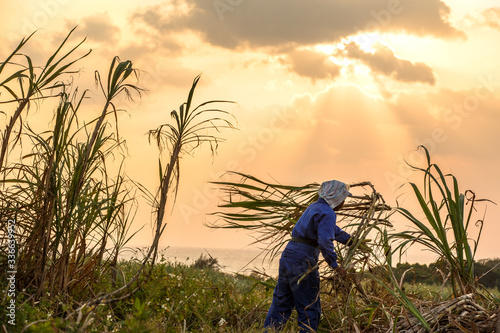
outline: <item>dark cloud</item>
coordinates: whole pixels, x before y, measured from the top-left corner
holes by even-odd
[[[310,45],[338,40],[342,37],[369,31],[382,31],[386,32],[403,31],[411,34],[424,35],[432,35],[438,37],[453,37],[461,34],[447,22],[447,17],[450,12],[449,6],[438,0],[360,0],[346,1],[262,0],[245,1],[241,0],[195,0],[190,3],[190,11],[181,15],[172,15],[170,10],[165,10],[168,4],[152,6],[139,11],[134,15],[134,19],[139,20],[165,34],[183,31],[192,31],[201,35],[205,40],[214,45],[230,48],[245,46],[263,47],[289,45]]]
[[[340,66],[335,65],[329,58],[329,55],[311,50],[295,50],[290,52],[284,62],[288,62],[292,71],[302,76],[309,77],[314,80],[319,79],[334,78],[340,73]]]
[[[346,57],[359,60],[370,68],[374,72],[389,76],[399,81],[408,82],[420,82],[432,85],[435,83],[435,78],[432,69],[424,63],[420,62],[413,62],[408,60],[397,58],[392,50],[385,46],[380,44],[376,45],[374,53],[366,52],[360,49],[359,45],[353,42],[347,44],[344,53]]]

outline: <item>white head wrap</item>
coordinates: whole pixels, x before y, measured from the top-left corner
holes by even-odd
[[[349,191],[349,186],[339,181],[332,180],[330,181],[323,182],[318,192],[320,198],[323,198],[329,205],[333,209],[343,202],[347,197],[351,195]]]

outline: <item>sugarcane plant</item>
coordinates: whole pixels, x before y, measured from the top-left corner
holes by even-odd
[[[445,263],[448,269],[454,296],[456,297],[474,292],[478,286],[474,272],[475,256],[479,243],[482,231],[484,219],[473,221],[473,214],[476,210],[478,201],[490,201],[477,199],[473,191],[461,192],[456,177],[451,174],[444,174],[438,166],[431,162],[429,152],[424,146],[420,146],[426,157],[427,166],[423,168],[411,165],[414,170],[423,173],[423,189],[411,181],[410,185],[421,209],[425,216],[425,220],[420,219],[407,209],[402,207],[398,207],[398,212],[412,223],[413,229],[394,234],[393,239],[400,241],[394,251],[404,251],[414,243],[420,244],[435,254],[439,259]],[[478,227],[477,238],[471,238],[470,229],[474,226]]]
[[[0,81],[0,89],[9,95],[8,99],[0,101],[0,104],[17,104],[5,129],[2,133],[2,142],[0,152],[0,169],[4,166],[11,142],[11,137],[14,132],[15,126],[22,122],[23,113],[27,115],[32,105],[38,101],[52,97],[57,96],[65,84],[62,80],[68,74],[74,74],[78,71],[71,69],[73,65],[90,54],[91,50],[73,59],[68,61],[68,58],[85,42],[85,38],[67,52],[61,55],[62,50],[76,27],[71,30],[55,52],[48,58],[45,64],[41,69],[34,65],[30,56],[20,53],[34,33],[26,38],[23,38],[16,48],[4,61],[0,63],[0,75],[4,75],[7,77]],[[20,125],[12,144],[14,145],[19,141],[22,131],[22,127]],[[23,57],[25,61],[25,65],[16,59],[22,60]],[[15,68],[10,71],[9,68]]]
[[[180,180],[180,159],[186,153],[191,153],[203,144],[209,144],[212,154],[215,154],[219,143],[225,140],[212,132],[219,132],[223,129],[235,129],[235,117],[229,112],[220,108],[216,105],[231,103],[235,103],[227,100],[211,100],[203,102],[196,106],[193,105],[194,92],[202,75],[197,75],[193,82],[186,101],[180,105],[179,110],[170,111],[170,116],[174,120],[173,124],[167,122],[148,132],[150,143],[154,141],[160,152],[159,161],[159,177],[160,185],[154,194],[147,191],[143,191],[149,199],[154,210],[155,228],[155,234],[153,242],[147,257],[152,257],[153,263],[156,258],[158,249],[158,243],[166,225],[164,221],[168,197],[172,193],[175,200]],[[168,155],[164,156],[165,150],[169,151]]]
[[[172,195],[175,200],[180,178],[180,160],[184,153],[191,153],[204,143],[208,143],[213,154],[215,154],[219,143],[225,140],[221,137],[213,134],[213,131],[219,132],[225,128],[235,129],[233,122],[234,116],[229,112],[212,105],[223,103],[234,103],[226,100],[210,100],[193,107],[194,92],[201,77],[199,74],[193,82],[186,101],[180,105],[179,110],[170,111],[170,115],[175,122],[163,124],[154,129],[149,131],[149,141],[155,143],[160,150],[159,163],[159,188],[153,193],[139,183],[135,183],[153,208],[154,224],[154,235],[151,245],[147,250],[140,266],[132,277],[118,288],[87,301],[70,314],[68,318],[75,315],[79,318],[76,323],[80,324],[81,318],[91,318],[92,311],[96,309],[94,305],[108,303],[127,298],[135,293],[149,278],[153,269],[158,252],[160,239],[167,225],[165,218],[166,210],[169,196]],[[92,309],[82,317],[85,308]],[[168,150],[167,159],[163,154]],[[165,157],[168,161],[165,166]]]
[[[79,304],[70,311],[62,309],[56,302],[53,310],[66,313],[66,318],[75,323],[75,329],[84,329],[91,321],[95,305],[126,298],[133,294],[149,276],[146,267],[156,259],[160,238],[166,226],[165,217],[168,198],[176,196],[180,178],[180,159],[186,152],[191,153],[204,143],[208,143],[214,155],[223,138],[215,134],[226,128],[234,128],[235,118],[228,112],[217,107],[220,103],[234,103],[226,100],[210,100],[196,106],[193,101],[200,76],[195,78],[185,103],[169,114],[175,122],[164,124],[149,132],[150,142],[155,142],[160,150],[159,167],[160,184],[157,191],[149,192],[144,186],[127,178],[122,168],[125,153],[121,155],[123,161],[116,166],[116,152],[124,152],[124,142],[118,134],[118,98],[123,95],[128,98],[141,97],[143,91],[137,84],[140,75],[131,62],[113,58],[106,77],[95,71],[95,81],[104,98],[103,106],[98,116],[87,122],[79,119],[88,94],[73,87],[71,74],[79,72],[70,68],[90,53],[69,60],[85,40],[64,53],[74,28],[42,67],[34,65],[30,56],[19,53],[32,36],[24,39],[0,66],[0,105],[13,109],[2,113],[11,116],[2,135],[0,155],[0,187],[1,245],[7,241],[7,220],[16,220],[16,286],[22,291],[25,302],[35,302],[54,293],[69,303],[75,301]],[[133,276],[127,280],[123,274],[118,275],[118,255],[133,235],[129,234],[137,206],[135,190],[141,190],[150,200],[155,216],[155,236],[146,256]],[[38,133],[26,120],[27,113],[34,105],[45,108],[55,97],[59,100],[54,110],[50,129]],[[112,276],[112,286],[97,286],[102,275]],[[5,267],[7,260],[6,246],[2,246],[0,252],[0,266]],[[8,154],[15,151],[21,154],[21,159],[7,159]],[[115,120],[115,131],[110,131],[111,118]]]
[[[28,300],[34,300],[57,291],[62,297],[73,298],[86,297],[101,274],[106,274],[116,264],[118,253],[130,237],[126,235],[134,212],[135,199],[130,184],[119,167],[116,175],[108,169],[109,158],[124,145],[117,133],[109,133],[108,115],[117,113],[113,100],[121,94],[141,93],[141,89],[128,82],[137,74],[130,61],[122,61],[114,57],[110,67],[106,90],[96,71],[96,82],[103,90],[105,101],[101,114],[93,120],[82,125],[78,119],[88,91],[79,94],[78,89],[72,87],[70,75],[78,72],[70,67],[90,53],[69,60],[85,40],[63,53],[74,28],[43,66],[35,66],[28,55],[19,54],[31,36],[23,40],[12,54],[1,64],[0,73],[8,77],[0,82],[3,93],[1,103],[5,106],[14,105],[11,118],[3,132],[0,171],[2,232],[8,219],[16,220],[17,287],[26,292]],[[52,128],[42,132],[36,132],[24,118],[33,105],[41,108],[55,98],[60,99],[53,112]],[[23,154],[18,161],[9,162],[6,157],[13,149]],[[0,265],[5,265],[5,253],[2,245]],[[20,126],[12,140],[15,125]],[[25,64],[15,59],[25,59]],[[23,141],[29,143],[21,147]]]
[[[225,198],[223,203],[219,205],[220,211],[213,214],[219,219],[207,225],[212,228],[231,229],[242,229],[255,233],[255,242],[263,245],[269,258],[273,260],[289,239],[291,230],[300,216],[307,206],[318,198],[317,192],[319,184],[308,184],[301,186],[292,186],[273,183],[268,183],[250,175],[231,171],[226,174],[230,177],[239,177],[241,181],[216,181],[212,183],[220,187]]]

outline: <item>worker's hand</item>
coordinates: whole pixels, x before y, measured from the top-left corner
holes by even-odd
[[[339,276],[340,276],[345,279],[347,276],[347,272],[343,267],[339,265],[339,266],[336,267],[335,270]]]

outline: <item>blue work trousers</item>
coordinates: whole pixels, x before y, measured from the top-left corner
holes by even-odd
[[[319,252],[317,248],[304,244],[290,241],[283,252],[279,264],[279,274],[278,281],[273,294],[273,299],[265,321],[264,327],[268,328],[271,327],[278,331],[282,329],[290,317],[293,308],[295,308],[298,314],[298,324],[300,328],[300,332],[312,332],[316,331],[320,320],[321,308],[319,294],[320,284],[319,271],[316,269],[309,274],[297,285],[297,281],[307,272],[309,268],[317,264]]]

